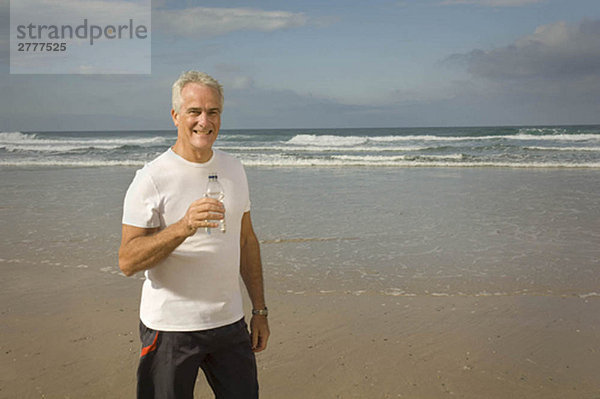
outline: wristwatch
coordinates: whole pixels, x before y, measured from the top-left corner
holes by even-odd
[[[252,315],[258,315],[267,317],[268,315],[268,308],[266,307],[263,309],[253,309],[252,311]]]

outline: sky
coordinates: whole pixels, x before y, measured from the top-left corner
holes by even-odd
[[[600,0],[359,0],[246,1],[152,0],[151,74],[120,74],[10,74],[10,13],[8,0],[0,0],[0,131],[137,130],[173,129],[170,113],[171,86],[181,72],[192,69],[204,71],[218,79],[226,90],[221,129],[250,129],[532,125],[600,124]],[[61,7],[89,7],[90,14],[120,12],[115,3],[135,0],[50,0]]]

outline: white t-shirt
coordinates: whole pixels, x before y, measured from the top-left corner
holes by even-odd
[[[140,309],[140,320],[151,329],[166,331],[194,331],[215,328],[232,323],[243,317],[242,300],[239,279],[241,222],[243,214],[251,209],[246,175],[241,162],[228,154],[213,148],[213,157],[207,163],[194,163],[184,159],[170,149],[137,171],[125,197],[122,224],[145,228],[159,227],[161,230],[181,219],[192,202],[204,196],[209,174],[216,173],[225,193],[224,201],[226,226],[226,234],[214,228],[209,235],[204,228],[199,228],[194,235],[189,237],[166,258],[154,267],[145,271],[146,280],[143,285]]]

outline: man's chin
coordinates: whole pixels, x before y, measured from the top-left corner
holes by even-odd
[[[191,141],[191,143],[190,143],[195,150],[200,151],[204,151],[211,150],[212,146],[214,142],[213,137],[215,136],[209,135],[207,136],[200,136],[196,137],[196,139]]]

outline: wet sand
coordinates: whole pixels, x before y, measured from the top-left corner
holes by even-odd
[[[413,297],[348,293],[295,294],[283,291],[274,278],[267,278],[272,336],[268,350],[258,355],[262,398],[438,398],[444,397],[479,398],[596,398],[600,396],[600,383],[596,375],[600,365],[600,298],[526,296],[449,297],[417,296]],[[74,267],[2,263],[2,325],[0,398],[131,398],[135,391],[135,372],[139,350],[137,331],[137,312],[140,281],[115,274]],[[212,397],[201,376],[196,389],[196,398]]]
[[[600,332],[598,188],[596,175],[588,171],[432,170],[296,170],[250,169],[248,174],[253,192],[253,219],[262,244],[272,336],[268,350],[258,355],[262,398],[275,398],[513,398],[600,399]],[[135,391],[135,374],[140,347],[137,331],[141,275],[125,279],[116,268],[122,196],[134,172],[131,168],[43,169],[0,169],[3,193],[0,268],[0,398],[132,398]],[[201,376],[196,391],[198,399],[212,397]],[[318,179],[328,185],[328,191],[308,190],[306,183]]]

